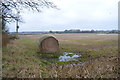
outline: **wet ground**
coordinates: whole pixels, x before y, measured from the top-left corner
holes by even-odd
[[[59,58],[59,61],[66,61],[64,62],[69,61],[78,61],[78,58],[82,55],[78,55],[74,53],[68,52],[64,52],[63,55],[62,54]]]

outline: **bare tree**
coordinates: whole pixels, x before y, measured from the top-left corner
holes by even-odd
[[[20,13],[23,9],[26,9],[34,11],[41,12],[43,7],[52,8],[56,8],[57,9],[56,5],[51,2],[47,0],[0,0],[0,12],[1,10],[0,15],[1,17],[0,18],[2,18],[2,29],[4,32],[6,24],[7,23],[9,23],[13,21],[22,21],[22,19]]]

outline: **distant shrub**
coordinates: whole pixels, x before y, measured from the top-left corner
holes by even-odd
[[[14,39],[18,39],[20,38],[15,35],[9,35],[9,39],[14,40]]]
[[[19,39],[20,38],[15,35],[13,35],[6,33],[2,33],[2,45],[3,47],[7,46],[7,45],[10,41],[11,40]]]

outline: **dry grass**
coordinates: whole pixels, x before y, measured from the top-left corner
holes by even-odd
[[[3,77],[17,77],[28,78],[32,78],[36,77],[37,78],[41,78],[41,73],[43,68],[42,68],[40,64],[41,64],[41,63],[37,57],[35,53],[36,53],[36,49],[37,47],[34,42],[33,42],[30,40],[23,39],[19,39],[19,40],[10,41],[12,42],[8,45],[7,44],[7,48],[4,48],[3,51],[3,56],[2,61],[3,59],[3,66],[2,64],[3,70]]]
[[[69,78],[67,77],[72,78],[115,78],[119,77],[118,72],[118,58],[116,57],[112,57],[110,58],[101,58],[93,60],[80,64],[78,63],[74,65],[75,64],[60,65],[53,65],[49,67],[48,68],[46,72],[48,75],[44,77],[57,78]]]
[[[89,78],[101,78],[99,77],[106,78],[111,78],[116,77],[118,76],[116,70],[117,72],[117,65],[118,59],[117,61],[118,53],[118,36],[116,35],[106,35],[86,34],[52,34],[59,40],[60,46],[60,52],[55,54],[48,55],[43,53],[38,53],[37,51],[38,47],[37,42],[39,39],[43,34],[40,34],[36,35],[19,35],[20,37],[20,39],[12,41],[7,47],[8,48],[3,48],[3,77],[18,77],[27,78],[25,77],[32,78],[40,78],[44,77],[49,78],[47,77],[54,78],[52,77],[71,78],[80,78],[84,77],[84,78],[88,77]],[[73,65],[74,61],[72,64],[71,63],[65,64],[57,64],[57,61],[58,57],[64,52],[71,52],[79,54],[83,55],[82,56],[79,60],[83,62],[85,61],[85,64],[79,65]],[[72,65],[72,67],[66,67],[67,65]]]

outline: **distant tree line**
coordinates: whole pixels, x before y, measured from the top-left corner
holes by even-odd
[[[119,30],[92,30],[94,29],[90,30],[85,30],[73,29],[69,29],[71,30],[58,31],[49,31],[49,33],[116,33],[120,32]]]

